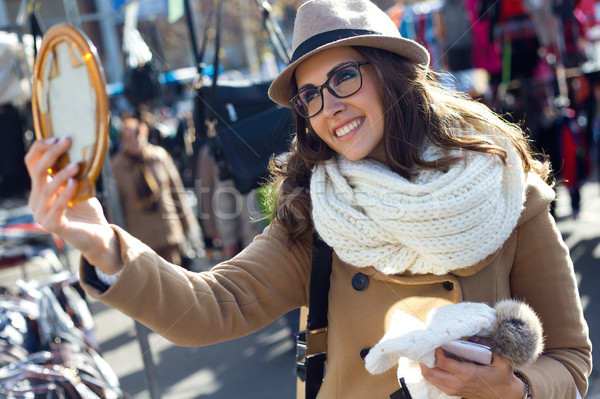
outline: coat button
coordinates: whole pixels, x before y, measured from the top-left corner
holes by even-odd
[[[454,284],[450,281],[445,281],[441,283],[442,287],[446,290],[449,291],[453,290],[454,286]]]
[[[364,360],[369,353],[371,349],[372,348],[368,347],[363,349],[360,351],[360,357]]]
[[[353,288],[358,291],[361,291],[368,287],[369,281],[367,276],[361,273],[356,273],[352,278],[352,279],[351,283]]]

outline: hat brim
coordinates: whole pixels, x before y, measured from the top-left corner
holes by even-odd
[[[319,52],[332,48],[346,46],[363,46],[376,48],[386,50],[406,57],[419,64],[428,65],[430,60],[429,52],[421,45],[414,41],[399,37],[395,37],[378,35],[363,35],[338,40],[321,46],[309,52],[288,65],[275,79],[270,86],[268,92],[270,98],[275,102],[286,107],[291,108],[290,100],[295,95],[295,91],[292,81],[293,75],[298,65],[311,56]]]

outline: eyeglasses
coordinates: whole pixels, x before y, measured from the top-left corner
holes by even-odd
[[[323,109],[324,103],[322,91],[326,87],[331,94],[338,98],[345,98],[354,94],[360,90],[362,86],[362,76],[360,66],[369,63],[364,61],[362,62],[355,62],[341,67],[333,72],[326,82],[319,86],[301,89],[290,101],[297,113],[304,118],[308,119],[316,115]]]

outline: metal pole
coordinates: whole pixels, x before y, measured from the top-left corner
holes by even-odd
[[[151,399],[159,399],[161,398],[156,369],[153,361],[151,349],[148,338],[148,328],[136,321],[134,321],[137,337],[142,355],[144,366],[144,373]]]
[[[0,0],[0,26],[5,26],[9,24],[9,19],[6,7],[5,0]]]
[[[255,77],[260,74],[260,63],[258,55],[255,37],[252,31],[250,18],[249,20],[248,15],[250,15],[250,11],[247,0],[238,0],[238,6],[240,10],[240,24],[242,32],[242,41],[244,49],[243,49],[248,65],[250,76]]]
[[[185,14],[191,41],[192,50],[196,64],[197,69],[200,74],[203,67],[201,65],[202,61],[200,57],[198,46],[196,38],[195,23],[194,18],[193,11],[189,2],[189,0],[184,0]]]
[[[103,191],[107,216],[111,222],[123,228],[126,228],[120,200],[116,186],[108,152],[106,152],[101,175]],[[160,392],[155,365],[153,361],[152,353],[148,338],[148,329],[138,322],[134,320],[137,339],[140,346],[144,368],[144,375],[151,399],[161,399]]]
[[[95,3],[99,14],[106,15],[98,19],[101,32],[101,37],[104,49],[104,58],[103,63],[108,81],[112,82],[121,80],[123,73],[123,62],[122,54],[119,43],[120,43],[115,23],[115,19],[116,15],[105,0],[96,0]]]
[[[77,3],[73,0],[63,0],[66,16],[68,23],[74,26],[79,27],[81,26],[81,22],[80,15]]]

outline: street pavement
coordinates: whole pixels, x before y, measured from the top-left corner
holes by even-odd
[[[148,335],[150,349],[156,373],[156,383],[162,399],[232,399],[240,397],[248,399],[286,399],[295,397],[294,347],[292,337],[296,315],[280,318],[267,327],[248,336],[228,342],[205,347],[186,348],[175,346],[153,332]],[[582,188],[582,210],[576,219],[570,218],[571,210],[567,191],[562,187],[557,187],[558,197],[556,211],[557,224],[571,252],[579,285],[582,302],[592,341],[596,346],[600,345],[600,233],[600,183],[595,179]],[[90,304],[96,325],[95,333],[104,357],[118,375],[123,389],[133,399],[156,399],[151,396],[146,382],[142,357],[133,321],[119,312],[91,299]],[[600,399],[600,366],[597,366],[591,377],[588,399]],[[20,277],[21,270],[2,271],[0,278],[4,284],[9,278]],[[594,364],[600,365],[600,352],[593,352]],[[78,254],[72,250],[70,263],[76,265]]]
[[[582,187],[582,209],[577,219],[569,218],[571,211],[568,193],[563,187],[559,187],[556,213],[558,226],[569,249],[573,260],[585,317],[590,329],[590,335],[594,348],[600,348],[600,217],[600,185],[597,178]],[[600,399],[600,350],[595,349],[592,353],[595,367],[590,378],[590,388],[586,399]]]

